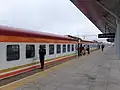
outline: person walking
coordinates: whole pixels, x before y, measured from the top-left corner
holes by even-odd
[[[101,46],[102,52],[104,48],[104,47],[103,43]]]
[[[40,69],[44,69],[44,60],[45,56],[46,52],[45,54],[45,49],[42,47],[40,47],[39,50],[39,56],[41,67]]]
[[[98,45],[98,49],[100,49],[100,45],[98,43],[97,47]]]
[[[88,44],[86,49],[88,54],[90,54],[90,48]]]

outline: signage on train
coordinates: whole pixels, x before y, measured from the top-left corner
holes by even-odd
[[[98,34],[98,38],[115,38],[115,33],[106,33],[104,34]]]

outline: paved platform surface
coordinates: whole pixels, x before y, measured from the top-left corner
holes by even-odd
[[[63,64],[56,66],[48,70],[38,73],[35,75],[27,78],[18,82],[12,84],[0,89],[1,90],[120,90],[120,60],[117,60],[114,54],[114,50],[113,47],[107,47],[103,52],[100,50],[92,52],[90,55],[83,56],[67,62]],[[5,89],[8,88],[10,89]]]

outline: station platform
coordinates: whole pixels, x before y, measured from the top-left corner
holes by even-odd
[[[76,57],[75,59],[68,61],[64,63],[51,68],[27,77],[25,78],[14,82],[1,87],[0,86],[0,90],[120,90],[120,60],[117,60],[114,53],[114,49],[111,45],[111,47],[106,47],[103,52],[100,50],[95,51],[87,55],[80,57]]]

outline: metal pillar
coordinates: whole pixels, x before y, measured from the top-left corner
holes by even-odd
[[[115,47],[116,53],[117,57],[116,55],[117,59],[120,59],[120,20],[116,19],[118,20],[116,20],[117,26],[115,37]]]

